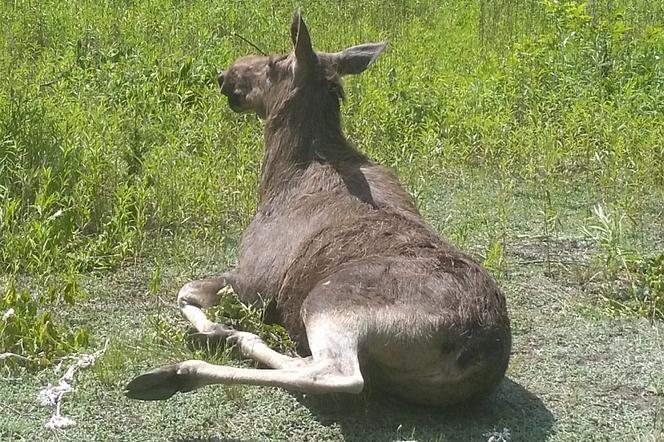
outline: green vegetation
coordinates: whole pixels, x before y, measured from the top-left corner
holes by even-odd
[[[35,297],[26,289],[17,289],[15,280],[11,280],[7,285],[7,289],[0,299],[0,310],[3,314],[0,324],[0,348],[6,359],[13,363],[25,361],[43,366],[51,363],[54,357],[63,356],[88,344],[88,331],[84,329],[70,331],[53,320],[53,315],[50,309],[57,306],[61,301],[72,305],[80,294],[80,289],[76,280],[71,278],[49,287],[45,294]]]
[[[239,330],[249,330],[261,337],[261,339],[271,347],[279,351],[288,353],[294,350],[294,345],[291,341],[285,328],[280,325],[265,323],[267,305],[260,308],[256,306],[244,304],[237,296],[229,286],[223,289],[222,297],[220,303],[209,311],[211,317],[217,322],[225,324]]]
[[[596,243],[599,251],[595,258],[595,268],[598,269],[593,278],[598,280],[600,290],[606,299],[608,311],[615,314],[628,313],[635,313],[656,320],[664,319],[664,251],[657,256],[644,258],[628,245],[623,231],[624,215],[619,218],[603,211],[603,207],[598,205],[592,210],[596,221],[590,224],[588,228],[584,228],[585,234]]]
[[[427,218],[444,235],[487,265],[506,291],[514,323],[515,343],[509,382],[471,417],[404,410],[381,402],[353,417],[306,407],[284,392],[241,387],[209,389],[157,405],[129,403],[120,396],[122,384],[138,371],[173,360],[202,357],[221,363],[235,363],[226,350],[188,346],[187,329],[173,304],[178,287],[190,279],[212,274],[232,265],[239,235],[253,213],[262,141],[261,124],[255,116],[232,114],[216,87],[216,73],[238,57],[255,51],[235,33],[274,53],[288,51],[288,24],[296,2],[70,1],[0,2],[0,175],[0,352],[16,355],[0,358],[0,439],[18,440],[57,437],[43,429],[33,400],[37,388],[58,378],[43,370],[73,352],[91,352],[110,340],[109,349],[91,370],[81,372],[80,387],[63,405],[78,421],[72,440],[147,440],[195,438],[243,438],[251,440],[480,440],[509,433],[516,440],[658,439],[664,433],[664,342],[664,3],[645,0],[511,0],[314,2],[304,10],[317,49],[331,51],[362,42],[387,39],[390,48],[366,74],[347,80],[343,122],[349,138],[372,158],[395,169]],[[262,333],[273,345],[287,345],[281,328],[259,324],[261,312],[227,298],[216,314],[226,322]],[[129,429],[116,411],[134,422]]]

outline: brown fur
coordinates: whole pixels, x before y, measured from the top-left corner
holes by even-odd
[[[303,304],[307,309],[332,310],[339,315],[366,310],[374,311],[387,307],[407,312],[413,310],[424,312],[432,318],[429,333],[444,335],[440,351],[455,354],[458,367],[481,362],[476,375],[468,379],[476,384],[462,389],[466,394],[451,395],[465,398],[489,391],[504,374],[510,352],[510,330],[504,298],[486,271],[466,255],[442,240],[420,217],[411,199],[391,172],[371,162],[348,143],[341,129],[339,102],[343,95],[341,83],[328,54],[319,54],[315,65],[305,81],[297,83],[291,74],[295,60],[294,55],[274,58],[252,57],[241,59],[239,66],[252,65],[252,73],[272,69],[273,82],[262,91],[264,102],[256,112],[266,117],[265,150],[260,182],[260,203],[255,217],[242,238],[239,265],[229,280],[245,301],[255,301],[258,295],[276,299],[278,314],[303,351],[307,352],[307,337],[303,322]],[[325,280],[333,281],[324,289],[331,294],[325,300],[306,303],[309,294]],[[371,357],[370,352],[362,363],[378,377],[389,378]],[[225,72],[221,81],[223,91],[230,78]],[[407,364],[394,354],[396,364]],[[338,303],[328,302],[329,298],[339,299]],[[387,378],[376,384],[390,383]]]
[[[181,289],[177,299],[183,314],[203,336],[224,338],[237,346],[241,353],[273,369],[261,370],[214,365],[195,359],[151,370],[129,382],[125,391],[130,398],[159,400],[206,385],[239,383],[281,387],[309,393],[360,393],[367,382],[412,403],[443,406],[481,397],[494,388],[503,377],[507,367],[511,343],[510,326],[503,295],[485,269],[444,240],[423,221],[408,194],[389,170],[373,163],[349,144],[342,132],[339,107],[343,94],[340,76],[361,73],[376,59],[386,44],[359,45],[334,54],[314,53],[304,21],[297,14],[291,27],[294,49],[288,56],[241,58],[218,79],[233,111],[253,111],[266,120],[264,155],[260,179],[258,211],[242,237],[238,267],[218,278],[190,282]],[[275,352],[254,335],[211,322],[202,310],[218,302],[221,288],[230,284],[245,302],[273,299],[278,319],[286,326],[301,352],[312,354],[310,358],[292,358]]]

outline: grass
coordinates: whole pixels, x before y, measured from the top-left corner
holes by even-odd
[[[513,227],[505,234],[500,281],[510,302],[515,344],[507,380],[499,391],[476,409],[440,411],[411,408],[374,394],[365,402],[348,402],[342,398],[304,398],[278,390],[249,387],[211,387],[161,403],[139,403],[123,398],[122,387],[133,375],[156,365],[198,357],[218,362],[245,365],[221,351],[216,353],[189,347],[183,337],[188,327],[174,305],[174,294],[186,280],[213,273],[231,263],[235,255],[234,245],[179,238],[152,239],[157,245],[148,253],[114,271],[89,273],[81,284],[93,296],[68,308],[65,314],[74,324],[94,324],[94,334],[100,345],[110,338],[110,350],[91,368],[82,372],[75,382],[76,393],[64,398],[63,413],[75,419],[79,425],[57,434],[43,428],[50,411],[35,405],[36,390],[60,377],[53,368],[40,371],[12,371],[21,381],[6,381],[1,388],[4,398],[0,427],[5,429],[9,440],[69,438],[73,440],[413,440],[424,441],[489,440],[483,435],[509,429],[513,440],[636,440],[657,440],[656,416],[663,403],[661,369],[664,325],[636,316],[608,316],[599,300],[573,280],[577,267],[594,266],[594,246],[567,217],[556,238],[549,239],[550,263],[543,260],[543,241],[538,237],[543,231],[537,218],[524,216],[538,212],[531,191],[514,200],[504,222]],[[435,204],[439,210],[457,215],[447,223],[451,231],[457,231],[474,212],[478,225],[489,224],[503,198],[502,192],[487,192],[492,180],[469,184],[452,175],[446,178],[446,203]],[[495,231],[487,228],[473,230],[466,238],[474,255],[481,260],[493,242]],[[154,292],[154,274],[159,266],[162,282]],[[555,203],[556,211],[571,210],[569,205]]]
[[[98,440],[486,440],[508,428],[513,440],[658,439],[664,430],[662,360],[664,208],[664,9],[657,1],[488,1],[314,2],[304,10],[318,50],[335,50],[365,41],[389,40],[390,48],[365,75],[346,81],[347,99],[343,107],[346,133],[361,150],[397,171],[427,219],[448,238],[486,264],[504,287],[514,322],[515,346],[508,381],[489,401],[473,412],[437,412],[408,409],[382,398],[358,405],[305,399],[274,390],[243,387],[208,389],[161,404],[128,403],[119,393],[127,378],[149,367],[182,358],[203,357],[222,363],[238,363],[225,351],[187,347],[186,329],[173,304],[174,293],[189,279],[220,272],[234,263],[237,238],[253,212],[262,138],[257,118],[232,114],[215,87],[216,71],[254,50],[232,33],[238,33],[271,53],[288,50],[288,22],[297,4],[255,0],[249,3],[153,0],[144,2],[5,2],[0,5],[0,72],[0,232],[0,314],[14,311],[0,322],[0,352],[21,355],[1,360],[0,438]],[[80,424],[57,435],[42,428],[48,413],[33,400],[39,387],[57,379],[53,364],[72,352],[101,349],[108,338],[111,346],[94,367],[82,372],[64,407]],[[253,328],[255,313],[229,304],[221,315]]]

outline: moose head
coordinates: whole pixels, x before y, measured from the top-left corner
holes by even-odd
[[[218,80],[222,93],[227,96],[230,108],[237,112],[254,111],[262,118],[269,118],[284,101],[296,94],[308,96],[312,100],[325,99],[325,94],[338,101],[343,95],[340,77],[351,74],[359,74],[368,68],[386,47],[386,42],[364,44],[351,47],[336,53],[323,53],[314,51],[308,29],[299,11],[294,16],[290,29],[293,48],[291,53],[279,56],[249,56],[238,59],[229,69],[219,73]]]

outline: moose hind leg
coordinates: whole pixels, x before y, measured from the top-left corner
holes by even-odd
[[[315,321],[316,329],[310,329],[307,323],[307,331],[313,354],[312,359],[302,359],[302,365],[278,369],[253,369],[214,365],[200,360],[192,360],[154,369],[137,377],[126,386],[125,393],[130,398],[146,400],[155,400],[166,399],[178,392],[185,392],[211,384],[243,384],[278,387],[310,394],[335,393],[360,393],[364,386],[364,380],[360,371],[355,334],[346,328],[345,332],[335,325],[327,329],[326,325],[332,325],[333,321]],[[340,340],[339,333],[344,333]]]
[[[310,394],[337,393],[360,393],[363,388],[363,379],[359,373],[351,376],[340,373],[335,366],[334,361],[326,360],[303,367],[291,369],[254,369],[215,365],[199,360],[190,360],[154,369],[133,379],[125,388],[125,395],[130,398],[145,400],[159,400],[166,399],[178,392],[186,392],[212,384],[241,384],[278,387]]]
[[[211,307],[219,303],[220,297],[220,290],[228,285],[227,279],[224,275],[218,278],[205,279],[192,281],[183,286],[178,293],[177,300],[182,313],[199,333],[210,338],[227,338],[233,330],[221,324],[210,321],[202,309]]]

